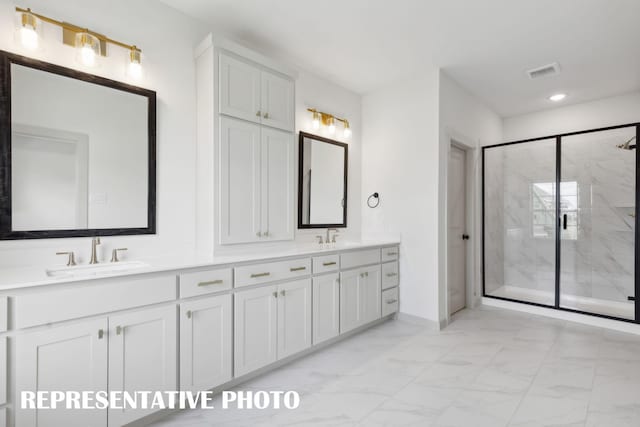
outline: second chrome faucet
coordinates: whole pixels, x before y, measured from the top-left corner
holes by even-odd
[[[101,244],[101,241],[99,237],[95,237],[92,239],[91,250],[91,255],[90,259],[89,264],[95,264],[99,263],[97,256],[96,246]]]

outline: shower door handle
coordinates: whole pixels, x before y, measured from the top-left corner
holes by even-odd
[[[562,224],[563,230],[567,230],[567,214],[564,214],[563,217],[563,222]]]

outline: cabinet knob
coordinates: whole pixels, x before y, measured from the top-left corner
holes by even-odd
[[[260,231],[256,233],[257,238],[258,237],[262,237],[262,233]]]
[[[269,237],[270,234],[268,230],[266,231],[265,231],[263,235],[265,236],[263,237]]]
[[[192,312],[191,310],[187,310],[186,314],[187,318],[191,319],[192,317]]]
[[[278,297],[278,293],[276,290],[274,293],[273,291],[273,295],[276,299]]]
[[[269,112],[265,113],[263,117],[266,119],[269,119],[269,113],[267,113]]]
[[[121,326],[117,326],[116,329],[116,335],[121,335],[123,331],[123,328]]]
[[[259,117],[261,116],[261,112],[259,109],[256,113],[256,116]]]
[[[103,329],[99,329],[98,334],[98,339],[103,339],[104,335],[104,331]]]
[[[285,296],[286,292],[285,290],[282,290],[280,293],[281,296]]]

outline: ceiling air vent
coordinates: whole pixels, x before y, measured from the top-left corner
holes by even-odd
[[[555,75],[560,73],[560,67],[558,63],[554,63],[538,67],[533,69],[527,70],[527,75],[528,73],[530,79],[535,79]]]

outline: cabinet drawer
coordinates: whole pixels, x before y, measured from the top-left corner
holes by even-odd
[[[251,265],[235,268],[235,287],[240,287],[269,282],[310,275],[311,273],[311,258],[300,259]]]
[[[231,289],[232,285],[232,270],[230,269],[224,269],[201,271],[180,274],[179,278],[180,288],[180,298],[185,298],[207,294],[214,293]]]
[[[398,276],[399,272],[398,271],[398,262],[397,261],[393,262],[382,264],[382,290],[387,289],[393,287],[398,286],[398,281],[399,277]]]
[[[0,297],[0,333],[6,331],[7,329],[8,313],[8,298],[6,297]]]
[[[313,273],[317,274],[336,271],[339,269],[339,264],[340,258],[338,254],[337,254],[323,256],[313,257]]]
[[[398,287],[386,290],[382,292],[382,315],[383,317],[398,311]]]
[[[374,249],[370,250],[357,251],[341,254],[340,259],[340,264],[342,269],[346,269],[359,266],[372,264],[379,263],[381,258],[381,253],[380,249]]]
[[[0,405],[6,404],[7,382],[7,338],[3,336],[0,340]],[[0,420],[0,425],[2,425],[2,420]]]
[[[13,297],[15,328],[18,329],[116,311],[174,300],[176,296],[176,275],[163,275],[150,277],[121,279],[123,278],[100,280],[99,284],[79,282],[71,288],[30,293]]]
[[[399,252],[399,248],[396,246],[392,247],[390,247],[382,248],[382,262],[384,262],[398,260]]]

